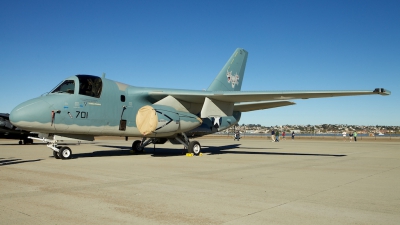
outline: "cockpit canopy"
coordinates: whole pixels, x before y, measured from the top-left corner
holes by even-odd
[[[93,97],[98,98],[100,97],[102,90],[102,80],[100,77],[89,75],[77,75],[75,76],[79,79],[74,79],[68,78],[70,79],[65,80],[50,92],[53,93],[63,93],[74,94],[76,89],[79,90],[76,92],[80,95],[84,95]]]

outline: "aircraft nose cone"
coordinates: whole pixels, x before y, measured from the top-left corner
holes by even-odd
[[[22,129],[28,129],[28,131],[30,127],[33,127],[32,123],[35,122],[42,122],[40,123],[46,122],[43,120],[49,120],[50,116],[45,117],[47,116],[45,116],[46,111],[48,115],[50,115],[50,113],[49,109],[50,105],[46,102],[42,100],[38,99],[32,99],[20,104],[14,108],[11,112],[9,117],[10,121],[13,125]]]

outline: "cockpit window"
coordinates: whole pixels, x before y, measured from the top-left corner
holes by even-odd
[[[63,93],[74,94],[75,84],[74,80],[65,80],[52,91],[50,92],[53,93]]]
[[[95,76],[87,75],[77,75],[77,76],[79,80],[79,94],[81,95],[85,95],[98,98],[100,97],[102,90],[102,82],[101,78]]]

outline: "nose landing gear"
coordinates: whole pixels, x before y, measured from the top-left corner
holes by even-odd
[[[72,151],[69,147],[65,146],[61,146],[63,147],[57,145],[57,141],[53,139],[52,139],[29,137],[29,138],[38,140],[47,143],[47,147],[48,147],[53,150],[53,155],[55,159],[63,159],[61,160],[71,159],[72,157]]]
[[[70,148],[65,146],[66,147],[61,147],[59,150],[58,154],[60,158],[64,160],[66,159],[70,159],[72,156],[72,152]]]

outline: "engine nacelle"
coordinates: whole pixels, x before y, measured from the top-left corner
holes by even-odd
[[[145,136],[153,134],[169,134],[180,133],[188,131],[193,129],[201,125],[202,121],[200,118],[193,114],[186,112],[177,111],[171,107],[160,105],[154,105],[152,106],[148,105],[139,109],[137,113],[136,120],[137,127],[140,132]]]

